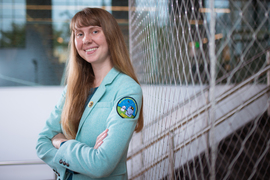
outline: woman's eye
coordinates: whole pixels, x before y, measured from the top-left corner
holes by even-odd
[[[83,36],[83,34],[81,33],[77,33],[78,38],[79,37]]]
[[[98,33],[97,29],[96,31],[93,31],[93,34],[97,34]]]

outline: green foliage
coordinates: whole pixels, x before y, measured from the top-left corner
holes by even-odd
[[[0,30],[1,35],[0,40],[0,48],[24,48],[25,46],[26,33],[25,28],[25,24],[20,24],[12,23],[11,28],[12,26],[12,30],[6,31]]]

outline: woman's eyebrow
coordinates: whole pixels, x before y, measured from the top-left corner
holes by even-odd
[[[90,26],[90,28],[88,29],[92,30],[90,29],[95,29],[96,28],[101,29],[101,27],[99,26]],[[82,28],[85,28],[83,27],[78,27],[80,28],[76,27],[73,29],[76,31],[81,31]]]
[[[90,29],[101,29],[101,27],[97,26],[94,26],[90,27]]]
[[[81,29],[75,28],[74,27],[74,32],[79,31],[81,31]]]

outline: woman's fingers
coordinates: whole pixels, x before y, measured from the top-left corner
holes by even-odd
[[[98,149],[99,145],[100,147],[101,145],[103,142],[104,141],[99,141],[101,142],[95,144],[94,149]]]
[[[60,145],[62,142],[67,140],[65,136],[63,135],[65,134],[60,133],[56,135],[51,139],[51,141],[52,143],[55,148],[59,149],[60,147]]]
[[[107,135],[108,129],[107,129],[104,131],[98,136],[96,141],[99,141],[104,139]]]
[[[107,135],[108,129],[107,129],[101,133],[97,138],[96,143],[94,147],[94,149],[96,149],[101,146],[102,142],[103,144],[103,140],[106,136],[107,138]]]

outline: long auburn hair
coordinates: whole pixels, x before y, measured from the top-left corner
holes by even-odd
[[[71,36],[69,45],[70,49],[70,55],[68,64],[67,69],[67,75],[66,79],[67,85],[67,89],[65,103],[63,109],[61,118],[61,122],[64,132],[65,136],[69,139],[75,139],[77,133],[80,120],[84,111],[85,103],[89,94],[89,91],[93,84],[95,78],[93,70],[91,64],[84,60],[78,53],[76,49],[74,40],[75,36],[74,32],[76,27],[98,26],[102,28],[104,34],[107,42],[110,54],[110,58],[114,67],[119,71],[131,77],[139,84],[139,82],[134,71],[132,64],[130,60],[128,51],[121,31],[114,17],[110,13],[105,10],[98,8],[86,8],[76,13],[72,19],[70,24]],[[135,130],[137,132],[141,131],[143,127],[143,101],[138,121]]]

